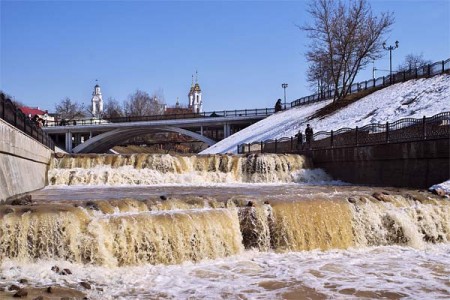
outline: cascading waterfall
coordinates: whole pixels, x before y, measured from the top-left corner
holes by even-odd
[[[354,245],[353,241],[351,217],[348,205],[345,201],[334,201],[317,199],[312,202],[311,201],[287,202],[274,204],[274,228],[272,231],[272,243],[275,249],[290,251],[320,249],[325,250],[335,248],[344,249]]]
[[[302,156],[296,155],[273,155],[275,154],[240,156],[230,155],[180,156],[149,154],[135,154],[131,155],[75,155],[52,159],[48,175],[49,185],[118,185],[122,184],[141,185],[166,184],[194,184],[217,183],[252,183],[291,182],[295,181],[296,174],[302,170],[311,167],[311,162]]]
[[[237,209],[212,209],[207,202],[201,209],[193,208],[199,205],[193,204],[190,210],[177,209],[172,211],[170,207],[176,206],[177,202],[167,206],[152,202],[149,207],[143,202],[128,199],[124,202],[105,203],[105,201],[87,202],[84,206],[56,205],[49,212],[48,207],[26,208],[3,206],[0,212],[0,259],[6,257],[25,261],[41,258],[45,259],[58,258],[75,262],[111,266],[135,265],[146,263],[157,264],[161,263],[170,264],[180,263],[184,261],[196,261],[206,258],[216,258],[238,253],[243,250],[237,214]]]
[[[104,197],[100,199],[47,201],[37,202],[27,205],[0,205],[0,261],[6,258],[32,262],[38,259],[62,259],[78,263],[111,266],[121,266],[149,264],[176,264],[186,261],[196,261],[238,254],[247,249],[282,252],[318,249],[342,249],[382,245],[404,245],[420,248],[429,243],[450,243],[450,202],[426,192],[397,190],[380,192],[370,188],[334,187],[332,194],[327,188],[311,193],[312,187],[292,193],[281,193],[276,186],[259,194],[245,193],[236,188],[205,195],[188,192],[177,186],[171,195],[153,194],[147,197],[119,199]],[[242,156],[220,155],[200,156],[138,155],[87,155],[53,158],[49,171],[49,182],[54,185],[105,185],[202,182],[211,183],[235,182],[244,183],[293,182],[310,163],[299,155],[256,155]]]
[[[145,263],[158,264],[175,264],[183,262],[217,258],[241,253],[245,248],[280,252],[319,249],[325,250],[329,249],[383,245],[405,245],[420,248],[429,243],[448,243],[450,239],[450,203],[446,200],[434,198],[419,192],[414,195],[401,193],[385,195],[382,201],[365,191],[349,197],[341,193],[328,199],[321,195],[309,200],[301,199],[297,201],[277,200],[266,201],[253,198],[249,202],[243,198],[224,201],[188,196],[164,200],[157,197],[145,200],[124,199],[108,201],[104,200],[70,203],[24,206],[0,205],[0,259],[9,258],[24,261],[33,261],[37,259],[62,259],[74,262],[110,266],[140,265]]]
[[[422,248],[428,243],[433,243],[450,242],[450,202],[447,200],[437,199],[426,197],[419,193],[412,195],[409,193],[405,195],[391,195],[381,194],[381,198],[377,196],[382,201],[371,201],[371,197],[366,197],[352,198],[353,205],[349,205],[352,212],[352,221],[355,239],[355,243],[360,246],[392,245],[393,244],[410,246],[416,248]]]

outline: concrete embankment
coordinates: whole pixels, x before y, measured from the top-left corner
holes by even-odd
[[[51,156],[52,150],[43,145],[37,141],[31,138],[13,126],[0,119],[0,203],[10,197],[32,191],[42,188],[46,185],[47,169]]]
[[[312,150],[312,155],[314,166],[323,169],[334,178],[356,184],[366,184],[382,186],[407,187],[414,188],[427,188],[435,184],[443,182],[450,178],[450,155],[449,148],[450,138],[440,139],[416,141],[354,147],[347,147],[328,149],[322,149]]]

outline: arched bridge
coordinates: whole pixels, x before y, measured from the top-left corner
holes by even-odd
[[[128,117],[104,120],[97,119],[81,120],[49,124],[43,129],[56,140],[57,144],[64,145],[66,151],[76,153],[102,153],[119,144],[131,138],[151,133],[164,132],[172,132],[191,137],[195,140],[201,141],[209,145],[212,145],[221,139],[225,138],[238,131],[274,113],[274,109],[270,108],[262,108],[264,109],[240,110],[195,114],[161,115],[137,117]],[[211,136],[211,132],[215,132],[216,134]]]

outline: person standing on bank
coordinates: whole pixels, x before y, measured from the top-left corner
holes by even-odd
[[[282,106],[281,99],[278,99],[275,105],[275,113],[280,111],[282,110]]]
[[[306,127],[305,131],[306,142],[310,148],[311,144],[313,136],[313,130],[311,126],[310,128],[310,124],[307,124],[307,129]]]

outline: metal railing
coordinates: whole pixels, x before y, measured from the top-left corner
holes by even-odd
[[[275,113],[275,108],[261,108],[259,109],[253,109],[231,110],[217,111],[197,113],[186,113],[164,114],[144,116],[131,116],[112,118],[96,118],[72,120],[59,120],[46,122],[45,126],[63,126],[86,125],[98,125],[110,123],[123,123],[128,122],[151,121],[200,118],[251,116],[268,116]],[[353,84],[350,88],[350,94],[375,88],[388,86],[392,84],[405,81],[413,78],[428,77],[444,73],[450,71],[450,59],[434,63],[418,68],[392,74],[392,83],[390,76],[385,76],[370,80]],[[287,108],[291,108],[297,106],[327,100],[333,97],[334,90],[328,90],[321,93],[303,97],[293,101],[289,104]]]
[[[424,116],[422,119],[408,118],[401,119],[392,123],[387,122],[384,124],[369,124],[363,127],[349,128],[342,128],[335,131],[321,131],[314,134],[310,143],[306,143],[304,136],[301,132],[294,137],[285,137],[277,139],[238,145],[237,150],[239,154],[259,152],[264,153],[298,153],[307,150],[349,147],[392,143],[399,142],[407,142],[432,139],[450,138],[450,112],[444,112],[428,118]]]
[[[229,110],[197,113],[187,113],[167,114],[144,116],[135,116],[111,118],[104,118],[100,119],[96,118],[73,120],[68,121],[66,120],[61,120],[50,122],[46,122],[45,126],[63,126],[86,125],[98,125],[112,123],[138,122],[145,121],[173,120],[178,119],[210,118],[225,117],[254,116],[268,116],[275,113],[275,108],[262,108],[258,109]]]
[[[392,81],[390,75],[352,84],[350,87],[349,94],[352,94],[360,92],[364,90],[368,90],[376,88],[383,87],[413,79],[425,77],[429,77],[450,72],[450,59],[440,61],[413,69],[397,72],[392,74]],[[334,89],[330,89],[325,91],[297,99],[291,102],[289,106],[294,107],[317,102],[332,99],[334,93]]]
[[[32,138],[53,150],[55,149],[54,141],[34,122],[20,110],[17,108],[11,100],[7,98],[5,94],[0,93],[0,118],[23,132]]]

